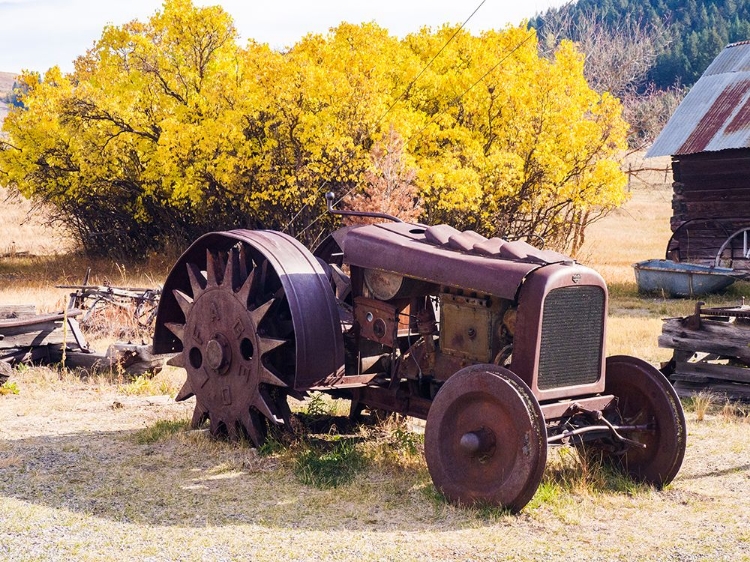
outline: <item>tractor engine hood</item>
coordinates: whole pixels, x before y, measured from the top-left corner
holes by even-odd
[[[522,241],[508,242],[499,238],[487,238],[473,231],[460,231],[447,225],[428,226],[411,223],[385,223],[352,228],[343,232],[339,243],[343,250],[345,262],[360,267],[390,272],[416,279],[513,300],[521,283],[530,272],[545,265],[562,262],[573,263],[572,259],[556,252],[540,250]]]

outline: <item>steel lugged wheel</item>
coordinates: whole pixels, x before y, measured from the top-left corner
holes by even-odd
[[[258,447],[265,439],[269,425],[289,425],[289,411],[286,400],[286,380],[292,380],[294,373],[294,340],[293,325],[285,292],[278,276],[264,256],[244,243],[238,243],[227,251],[207,249],[204,261],[194,258],[185,264],[190,287],[188,291],[172,289],[173,294],[185,318],[184,323],[168,322],[164,325],[182,342],[183,351],[172,363],[186,368],[187,380],[176,400],[184,400],[194,395],[197,401],[191,425],[197,427],[209,420],[211,435],[227,436],[231,439],[248,438]]]
[[[528,387],[511,371],[495,365],[474,365],[461,370],[454,375],[442,386],[429,410],[425,432],[425,452],[428,468],[435,485],[449,501],[463,505],[482,504],[502,506],[514,512],[520,511],[531,499],[539,485],[545,468],[547,449],[546,429],[543,416],[538,403]]]
[[[687,433],[684,415],[678,396],[669,382],[658,370],[643,360],[627,356],[611,356],[606,360],[606,393],[610,393],[617,397],[617,405],[612,422],[619,425],[648,425],[649,429],[641,431],[620,431],[623,436],[646,447],[629,446],[620,452],[605,452],[605,459],[634,478],[660,488],[672,481],[679,471],[685,454]]]

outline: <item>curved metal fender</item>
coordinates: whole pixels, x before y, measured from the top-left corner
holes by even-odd
[[[172,291],[176,289],[190,294],[190,285],[186,263],[203,263],[207,249],[218,251],[227,251],[239,242],[249,245],[263,255],[278,274],[289,303],[296,341],[295,381],[284,381],[297,390],[304,390],[343,368],[344,358],[343,338],[334,294],[321,266],[313,254],[295,239],[281,232],[265,230],[233,230],[209,233],[196,240],[183,254],[171,269],[164,286],[157,314],[153,345],[155,353],[169,353],[182,351],[182,342],[164,325],[171,322],[184,323],[184,317]]]

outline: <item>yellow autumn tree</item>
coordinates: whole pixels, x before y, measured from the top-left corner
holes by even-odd
[[[446,50],[442,64],[432,66],[420,92],[422,99],[415,102],[424,114],[425,125],[408,143],[416,157],[427,222],[447,222],[463,228],[472,228],[484,234],[526,239],[535,244],[542,240],[552,247],[577,250],[582,242],[586,224],[625,201],[625,178],[616,161],[625,146],[626,129],[619,102],[606,94],[600,96],[587,85],[583,75],[583,59],[570,42],[561,45],[552,61],[538,58],[535,31],[517,28],[488,32],[479,37],[449,27],[433,34],[426,30],[405,40],[424,61],[458,32]]]
[[[187,0],[171,0],[147,23],[134,22],[120,27],[106,27],[95,46],[75,62],[75,72],[64,77],[56,67],[48,71],[41,82],[30,84],[22,101],[25,107],[9,114],[4,127],[10,138],[0,153],[3,181],[28,196],[38,196],[56,205],[61,218],[74,226],[84,247],[95,253],[119,253],[129,256],[142,255],[172,235],[192,237],[210,221],[226,227],[247,216],[235,211],[231,199],[218,184],[224,161],[213,158],[218,146],[234,133],[226,109],[232,104],[232,84],[237,81],[239,49],[230,17],[219,8],[196,8]]]
[[[252,41],[240,47],[231,17],[219,7],[196,7],[188,0],[168,0],[149,21],[107,27],[94,47],[76,61],[74,73],[65,76],[55,67],[39,79],[33,74],[24,75],[23,109],[12,110],[5,122],[6,141],[0,141],[0,181],[30,197],[40,197],[55,204],[60,218],[75,226],[81,241],[90,252],[141,255],[176,237],[181,244],[208,230],[243,227],[282,229],[311,245],[336,224],[336,218],[325,214],[324,192],[332,190],[351,204],[378,207],[396,185],[406,193],[402,206],[420,205],[424,222],[446,222],[486,234],[546,241],[554,247],[577,247],[590,220],[623,200],[624,176],[616,165],[616,153],[624,144],[625,129],[617,100],[594,93],[583,80],[582,59],[571,44],[563,44],[552,61],[538,58],[534,32],[517,27],[475,36],[454,27],[425,29],[399,40],[375,24],[343,24],[324,35],[308,35],[284,53]],[[404,173],[402,178],[385,177],[396,164]]]

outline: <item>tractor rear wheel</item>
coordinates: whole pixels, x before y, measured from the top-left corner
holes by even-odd
[[[248,439],[257,447],[263,443],[270,428],[277,427],[290,428],[290,414],[287,396],[301,397],[308,388],[341,370],[343,363],[343,342],[336,302],[329,282],[316,258],[296,240],[279,232],[238,230],[206,235],[195,242],[182,256],[168,277],[158,312],[153,350],[158,353],[179,352],[169,363],[186,368],[187,379],[176,400],[197,398],[191,426],[198,427],[209,420],[211,435]]]

